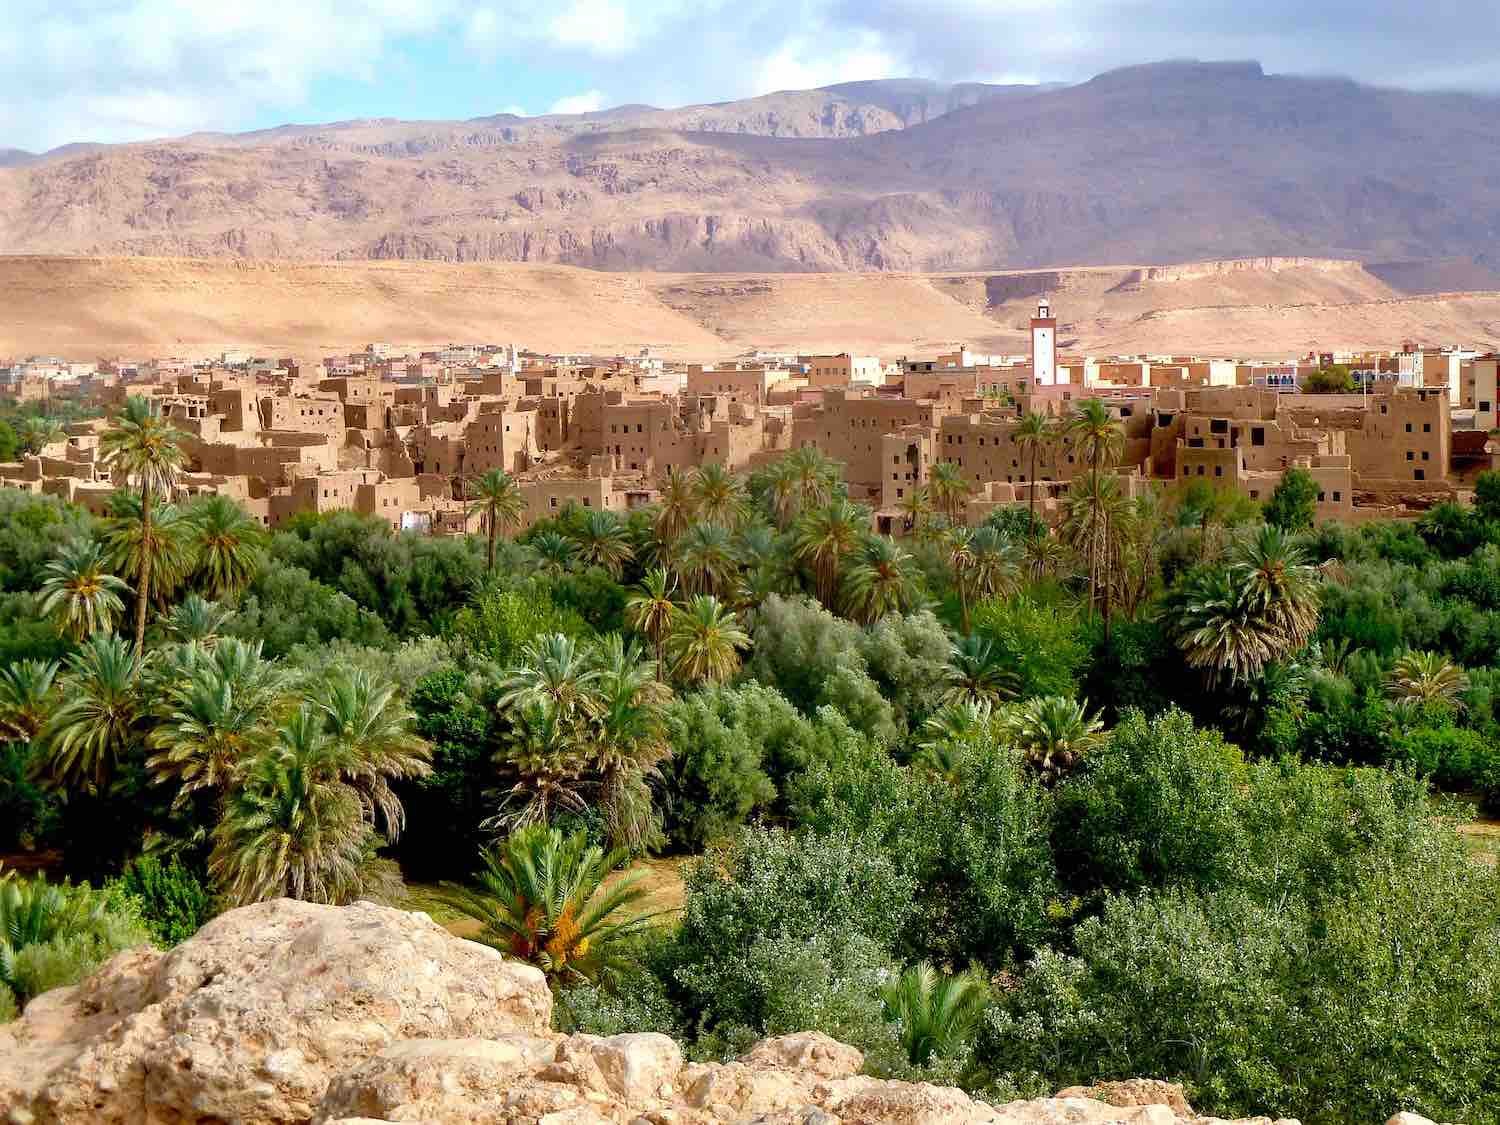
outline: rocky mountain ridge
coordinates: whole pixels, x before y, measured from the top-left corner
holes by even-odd
[[[280,900],[229,911],[168,954],[143,949],[120,954],[86,982],[38,996],[16,1022],[0,1027],[0,1112],[11,1125],[196,1122],[291,1123],[462,1121],[491,1125],[1095,1125],[1215,1125],[1192,1111],[1178,1085],[1137,1081],[1064,1091],[1056,1097],[991,1106],[956,1089],[863,1077],[861,1052],[814,1032],[764,1040],[732,1063],[686,1063],[676,1042],[661,1034],[563,1035],[551,1031],[552,998],[541,972],[480,945],[453,937],[426,917],[362,902],[342,909]],[[1423,1125],[1422,1119],[1404,1114],[1395,1125]]]
[[[1343,80],[1266,75],[1257,64],[1172,63],[1130,68],[1069,87],[937,87],[908,83],[863,83],[676,110],[629,107],[571,118],[494,117],[454,123],[367,121],[74,150],[0,166],[0,253],[68,253],[241,258],[552,262],[615,270],[728,271],[940,271],[1128,261],[1157,263],[1267,256],[1407,261],[1500,254],[1500,102],[1492,98],[1382,90]],[[1434,154],[1442,174],[1415,174],[1412,153]]]

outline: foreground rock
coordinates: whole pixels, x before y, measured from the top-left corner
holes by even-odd
[[[860,1051],[813,1032],[766,1040],[732,1063],[685,1063],[679,1045],[658,1033],[562,1036],[550,1031],[551,997],[540,972],[453,937],[425,917],[364,903],[341,909],[280,901],[229,912],[168,955],[143,950],[122,954],[84,984],[38,997],[15,1024],[0,1028],[0,1120],[9,1125],[68,1125],[97,1122],[142,1125],[221,1125],[227,1123],[473,1122],[479,1125],[1103,1125],[1204,1125],[1174,1083],[1136,1080],[1068,1090],[1054,1098],[990,1106],[951,1088],[866,1078]],[[1409,1115],[1391,1125],[1429,1125]]]
[[[17,1122],[302,1121],[310,1119],[333,1078],[394,1043],[421,1039],[498,1038],[517,1033],[549,1034],[552,1001],[542,973],[477,944],[456,940],[427,918],[365,903],[340,909],[280,900],[227,912],[169,954],[140,949],[122,954],[81,985],[48,993],[29,1004],[21,1020],[0,1029],[0,1109]]]

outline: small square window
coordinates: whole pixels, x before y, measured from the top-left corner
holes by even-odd
[[[1414,479],[1420,481],[1425,480],[1425,471],[1422,469],[1414,469]]]
[[[1431,433],[1431,423],[1423,423],[1423,433]]]
[[[1413,424],[1409,422],[1405,424],[1405,431],[1409,433],[1413,432]]]
[[[1413,451],[1406,451],[1406,460],[1410,461],[1414,460],[1414,455]]]

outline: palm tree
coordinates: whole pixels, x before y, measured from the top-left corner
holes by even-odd
[[[863,624],[872,624],[890,613],[906,612],[914,606],[918,597],[915,583],[910,570],[911,556],[886,536],[871,536],[866,540],[863,552],[857,563],[847,573],[844,584],[844,602],[846,610],[852,619]]]
[[[815,509],[825,507],[832,502],[839,474],[837,465],[812,446],[803,446],[788,453],[773,467],[770,490],[772,513],[779,527],[787,528],[802,514]]]
[[[1091,469],[1072,480],[1061,531],[1066,541],[1086,562],[1090,600],[1090,614],[1098,607],[1103,611],[1107,636],[1109,622],[1109,594],[1114,573],[1113,542],[1111,535],[1111,522],[1119,518],[1124,508],[1119,479],[1115,474],[1105,474]]]
[[[1019,681],[1015,672],[1004,664],[1002,651],[990,638],[971,633],[952,644],[945,676],[945,688],[941,698],[945,705],[991,706],[1016,696]]]
[[[1291,536],[1275,525],[1262,525],[1256,533],[1241,542],[1234,553],[1232,568],[1252,611],[1264,619],[1279,633],[1288,652],[1298,651],[1310,641],[1318,625],[1321,582],[1320,571],[1306,563],[1304,555]]]
[[[153,497],[170,498],[186,457],[180,443],[188,436],[170,425],[146,399],[133,395],[113,424],[100,438],[101,462],[126,483],[135,483],[141,495],[142,544],[153,543],[151,522]],[[135,675],[139,675],[144,659],[146,615],[150,590],[152,550],[142,551],[137,596],[135,631]]]
[[[998,596],[1009,596],[1017,591],[1021,584],[1020,556],[1014,544],[993,526],[984,526],[975,531],[969,540],[968,549],[972,559],[965,572],[969,586],[971,604]]]
[[[404,810],[390,783],[420,778],[430,774],[431,747],[412,730],[416,717],[401,701],[394,683],[361,668],[335,670],[312,687],[307,700],[314,714],[322,719],[325,733],[335,751],[337,777],[359,797],[366,815],[388,840],[396,841],[404,825]]]
[[[211,495],[197,502],[188,513],[196,559],[195,573],[198,587],[211,599],[234,598],[249,585],[260,565],[268,537],[261,524],[233,499],[222,495]]]
[[[496,538],[501,528],[512,529],[520,526],[527,505],[518,484],[511,475],[498,468],[493,468],[469,481],[469,489],[474,498],[468,506],[468,516],[482,514],[487,532],[487,569],[493,571],[495,563]]]
[[[0,744],[11,742],[29,743],[37,737],[54,705],[53,689],[59,667],[56,661],[27,660],[16,662],[0,670]]]
[[[172,607],[163,622],[166,632],[179,643],[197,642],[201,646],[210,649],[222,634],[226,625],[233,616],[233,612],[216,602],[209,601],[194,592]]]
[[[963,476],[962,471],[954,462],[940,461],[931,468],[929,488],[933,502],[951,524],[956,526],[965,522],[964,516],[968,499],[973,487]]]
[[[1092,509],[1090,521],[1089,578],[1092,604],[1102,601],[1105,635],[1108,640],[1110,618],[1108,560],[1110,507],[1112,499],[1118,499],[1118,485],[1112,489],[1105,484],[1104,471],[1107,463],[1116,462],[1123,448],[1123,431],[1119,420],[1111,415],[1100,399],[1088,399],[1079,404],[1065,427],[1075,447],[1090,466],[1084,496]]]
[[[1435,704],[1451,706],[1458,702],[1460,695],[1469,688],[1469,677],[1442,653],[1412,650],[1405,653],[1396,660],[1385,680],[1388,697],[1399,703],[1409,703],[1416,706]]]
[[[660,778],[659,765],[673,754],[665,734],[661,706],[672,693],[653,673],[637,645],[613,633],[600,641],[595,658],[599,675],[593,687],[599,704],[590,732],[592,767],[598,774],[599,806],[606,836],[612,846],[623,847],[633,855],[660,841],[659,825],[653,809],[651,780]]]
[[[663,547],[670,547],[691,524],[695,513],[695,502],[693,496],[693,482],[687,473],[669,465],[662,475],[660,490],[661,494],[655,526],[656,536]]]
[[[934,510],[929,489],[927,485],[920,485],[907,491],[905,495],[898,499],[896,507],[903,514],[903,521],[907,532],[920,542],[926,538],[929,522]]]
[[[722,682],[733,676],[741,666],[739,651],[749,647],[750,639],[740,626],[733,612],[711,595],[696,595],[677,615],[668,638],[668,652],[672,656],[674,675],[687,682]]]
[[[358,897],[363,887],[362,873],[375,841],[358,794],[337,779],[343,755],[324,732],[322,719],[306,704],[278,730],[275,744],[251,760],[242,783],[231,790],[223,813],[213,831],[209,870],[231,905],[242,905],[277,897],[289,897],[317,903],[344,904]]]
[[[567,572],[571,567],[576,555],[576,549],[572,540],[555,531],[546,531],[538,534],[532,539],[529,545],[538,558],[539,568],[542,573],[552,577],[558,577]]]
[[[595,565],[604,569],[614,578],[619,579],[625,564],[634,557],[634,553],[620,521],[613,513],[597,509],[586,512],[574,539],[580,560],[586,565]]]
[[[796,557],[813,567],[820,598],[825,605],[833,606],[843,562],[861,545],[869,530],[869,513],[867,509],[843,498],[820,508],[807,512],[799,519],[794,548]]]
[[[44,566],[39,609],[42,615],[53,618],[61,632],[77,640],[111,631],[124,608],[120,594],[129,589],[124,581],[107,570],[107,561],[99,545],[91,539],[78,537],[61,546],[56,557]]]
[[[691,493],[696,514],[699,518],[731,529],[737,526],[745,512],[746,500],[743,484],[721,464],[712,462],[697,468],[691,480]]]
[[[165,684],[166,698],[159,707],[160,720],[150,734],[149,743],[156,752],[146,763],[157,785],[175,781],[180,785],[173,805],[180,807],[197,791],[208,790],[218,795],[220,803],[260,751],[271,742],[276,722],[278,699],[287,684],[287,677],[275,664],[262,659],[260,642],[249,643],[228,637],[210,650],[191,645],[186,676]]]
[[[1016,706],[1003,720],[1006,733],[1013,745],[1023,753],[1027,761],[1038,773],[1045,784],[1050,784],[1070,771],[1083,755],[1104,740],[1103,723],[1097,712],[1092,715],[1088,714],[1086,701],[1079,702],[1060,696],[1033,697]]]
[[[40,736],[45,748],[44,765],[54,784],[64,787],[104,789],[112,775],[121,753],[134,741],[143,710],[134,677],[132,650],[124,639],[106,631],[89,635],[78,652],[72,655],[58,688],[62,703],[50,716]]]
[[[989,699],[976,699],[968,698],[957,701],[948,701],[924,721],[921,730],[922,739],[918,744],[919,749],[925,750],[945,744],[960,742],[988,729],[993,719],[994,709]]]
[[[684,589],[689,593],[701,593],[722,594],[730,588],[738,572],[738,555],[731,533],[719,523],[696,523],[678,539],[676,568],[681,578]]]
[[[1020,450],[1030,454],[1028,510],[1029,517],[1028,526],[1035,527],[1035,506],[1038,476],[1037,465],[1041,448],[1054,440],[1054,433],[1046,416],[1034,411],[1028,411],[1021,420],[1012,438]]]
[[[138,587],[140,576],[149,563],[151,599],[159,611],[168,605],[179,588],[186,583],[197,565],[194,529],[182,510],[158,497],[153,497],[149,519],[143,515],[140,494],[118,490],[110,499],[111,515],[106,524],[106,542],[109,549],[111,565],[122,578]]]
[[[39,456],[45,447],[64,440],[66,436],[64,429],[55,419],[38,416],[31,416],[23,419],[18,429],[21,446],[25,453],[32,456]]]
[[[590,687],[599,674],[588,654],[572,637],[555,633],[541,635],[528,642],[522,651],[520,662],[504,674],[499,684],[498,707],[502,710],[540,707],[553,713],[564,723],[571,722],[575,716],[591,714],[596,706]]]
[[[497,850],[482,853],[484,868],[478,873],[476,889],[446,885],[445,902],[483,927],[473,939],[534,965],[554,980],[595,980],[617,966],[620,944],[648,927],[654,918],[632,910],[647,896],[637,878],[629,876],[609,881],[629,857],[622,848],[606,853],[580,831],[567,836],[555,828],[539,825],[516,831]]]
[[[673,583],[666,568],[657,568],[646,572],[638,592],[629,597],[626,606],[626,619],[630,626],[650,640],[656,655],[658,681],[665,682],[665,644],[676,610],[672,597]]]
[[[977,1029],[989,999],[988,989],[982,976],[972,971],[950,974],[940,972],[930,963],[925,961],[912,966],[879,989],[886,1020],[899,1024],[900,1041],[912,1065],[926,1066],[936,1057],[951,1056],[958,1052]]]

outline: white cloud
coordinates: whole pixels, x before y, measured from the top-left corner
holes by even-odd
[[[755,93],[768,93],[783,90],[808,89],[844,82],[900,76],[905,73],[898,59],[883,46],[878,35],[867,31],[851,45],[831,50],[828,37],[797,36],[784,40],[775,52],[762,60],[755,76]]]
[[[574,0],[558,14],[548,27],[550,38],[561,46],[583,48],[604,54],[616,54],[636,46],[636,36],[643,28],[642,22],[631,17],[621,0]]]
[[[218,3],[211,0],[3,0],[0,4],[0,73],[5,74],[6,92],[0,99],[0,143],[40,149],[70,140],[138,140],[195,130],[235,128],[263,107],[294,109],[304,102],[313,82],[328,75],[373,80],[391,44],[407,36],[428,34],[452,21],[451,0],[259,0],[249,3]]]
[[[605,94],[598,90],[590,90],[583,93],[561,98],[554,102],[548,110],[549,114],[579,114],[595,112],[605,108],[607,103]]]

